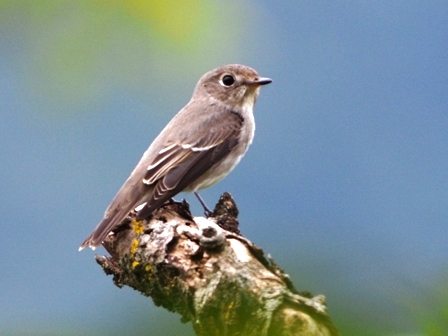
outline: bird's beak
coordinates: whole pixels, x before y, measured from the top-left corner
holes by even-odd
[[[247,83],[247,84],[252,85],[256,85],[260,86],[262,85],[266,85],[272,82],[272,79],[268,78],[261,77],[259,78],[254,80]]]

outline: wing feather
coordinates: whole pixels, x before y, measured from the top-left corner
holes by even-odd
[[[223,110],[218,113],[211,113],[206,110],[200,111],[204,115],[188,120],[177,120],[178,124],[186,124],[188,121],[188,130],[183,129],[177,134],[170,134],[167,136],[164,144],[156,155],[152,159],[143,178],[143,183],[150,185],[162,178],[173,168],[188,160],[196,153],[209,150],[219,145],[239,132],[244,121],[240,115],[222,107]],[[217,106],[213,108],[219,109]]]
[[[173,167],[161,178],[156,182],[155,187],[150,198],[143,209],[138,214],[138,218],[145,218],[156,209],[161,206],[164,202],[185,189],[196,180],[210,168],[224,159],[227,155],[238,143],[238,133],[236,132],[216,146],[210,149],[195,152],[190,150],[188,158]]]
[[[233,112],[224,105],[213,105],[206,109],[201,106],[193,105],[187,107],[196,109],[195,118],[187,118],[187,114],[180,114],[173,119],[177,125],[188,125],[188,128],[176,129],[176,133],[171,133],[164,135],[164,142],[157,154],[151,158],[143,179],[143,184],[155,186],[152,193],[144,208],[139,213],[139,219],[147,216],[169,199],[185,189],[209,169],[224,158],[237,145],[240,133],[244,120],[240,114]],[[210,113],[210,108],[216,109]]]

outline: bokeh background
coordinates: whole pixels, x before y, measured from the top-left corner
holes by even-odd
[[[208,70],[227,63],[243,63],[256,69],[262,76],[271,77],[275,83],[263,88],[256,107],[257,137],[245,158],[228,178],[201,194],[212,205],[223,191],[231,191],[239,206],[242,233],[270,254],[289,274],[298,289],[326,295],[330,314],[343,335],[448,335],[448,3],[444,1],[197,1],[91,0],[65,1],[0,1],[0,8],[0,335],[194,335],[190,324],[181,325],[179,316],[154,306],[151,300],[128,288],[118,289],[95,263],[92,250],[78,251],[78,246],[100,219],[107,205],[157,133],[188,100],[199,77]],[[194,213],[203,213],[191,195],[180,195],[190,201]]]

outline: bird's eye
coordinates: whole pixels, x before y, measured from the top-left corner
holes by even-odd
[[[229,75],[226,75],[222,77],[221,82],[223,85],[228,87],[234,84],[235,80],[233,76]]]

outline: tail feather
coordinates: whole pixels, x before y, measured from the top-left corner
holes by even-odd
[[[121,188],[106,211],[103,219],[81,245],[79,250],[89,247],[93,249],[100,245],[109,233],[115,227],[120,224],[130,211],[132,211],[135,207],[144,202],[143,198],[146,193],[150,193],[150,188],[142,183],[141,185],[135,184],[132,180],[128,180],[126,184]]]
[[[146,172],[149,165],[150,159],[147,154],[153,145],[148,149],[145,153],[129,177],[122,186],[117,193],[106,211],[103,219],[81,245],[79,251],[89,246],[93,249],[100,245],[109,233],[115,226],[119,225],[129,212],[139,205],[145,202],[148,195],[150,195],[153,187],[143,183],[142,179]]]
[[[116,207],[111,214],[109,210],[103,219],[94,230],[84,241],[81,245],[79,249],[80,251],[86,247],[90,247],[93,249],[100,245],[112,229],[118,225],[135,206],[131,203],[130,205],[121,207]]]

